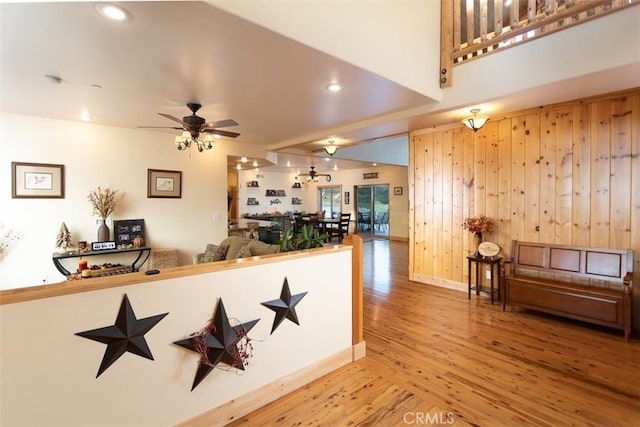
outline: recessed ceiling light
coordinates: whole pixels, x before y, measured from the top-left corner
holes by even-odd
[[[97,3],[96,8],[97,12],[102,16],[109,19],[117,21],[124,21],[129,19],[130,13],[124,9],[120,7],[113,4],[107,3]]]
[[[90,121],[92,120],[90,114],[86,111],[82,111],[80,117],[81,120],[84,121]]]
[[[331,83],[326,86],[326,89],[331,92],[338,92],[343,88],[337,83]]]
[[[258,162],[254,160],[253,164],[252,165],[257,168],[258,166]]]
[[[242,157],[241,160],[242,163],[246,163],[247,162],[247,158],[246,157]]]
[[[371,164],[374,166],[375,166],[379,165],[376,163]]]
[[[240,163],[238,163],[236,167],[237,170],[241,170],[242,169]]]

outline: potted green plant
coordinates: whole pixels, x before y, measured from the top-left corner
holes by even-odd
[[[275,242],[280,245],[280,252],[285,252],[309,249],[322,246],[322,242],[328,238],[327,234],[319,235],[313,227],[312,225],[304,224],[299,233],[294,233],[293,227],[286,229],[281,240]]]

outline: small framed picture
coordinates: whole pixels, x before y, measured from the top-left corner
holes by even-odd
[[[402,195],[403,193],[403,187],[394,187],[394,195]]]
[[[178,171],[162,170],[148,169],[148,187],[147,198],[181,198],[182,171]]]
[[[350,193],[347,191],[345,191],[344,194],[344,204],[346,205],[350,204]]]
[[[28,163],[12,162],[12,198],[65,198],[64,165],[54,164]]]

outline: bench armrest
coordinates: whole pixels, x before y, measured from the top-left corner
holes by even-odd
[[[628,287],[632,287],[632,280],[633,272],[627,272],[623,280],[623,284]]]
[[[509,266],[509,272],[511,272],[512,268],[511,266],[512,262],[512,260],[508,258],[504,258],[500,263],[500,265],[502,276],[502,277],[506,277],[507,269],[507,263]]]

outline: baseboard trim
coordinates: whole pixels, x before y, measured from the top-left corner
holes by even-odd
[[[414,274],[411,280],[422,283],[455,290],[463,292],[468,292],[468,284],[466,283],[436,277],[418,274]]]
[[[268,404],[305,385],[366,355],[366,345],[363,341],[313,364],[270,383],[262,387],[194,417],[179,424],[182,427],[208,427],[214,425],[225,425]]]

